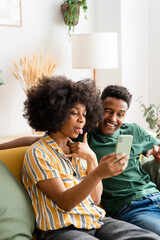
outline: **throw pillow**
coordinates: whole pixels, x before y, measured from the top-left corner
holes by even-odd
[[[32,234],[34,230],[35,226],[35,217],[33,208],[29,197],[27,192],[23,186],[15,177],[9,170],[6,166],[1,160],[0,163],[0,240],[12,240],[10,239],[19,240],[27,240],[32,239]]]
[[[154,157],[152,155],[148,157],[148,158],[142,155],[140,158],[140,161],[143,169],[150,175],[151,181],[155,183],[157,186],[158,190],[160,190],[160,164],[154,161]]]

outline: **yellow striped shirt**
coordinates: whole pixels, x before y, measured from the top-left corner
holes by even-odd
[[[100,228],[103,224],[101,220],[104,218],[105,214],[104,210],[95,205],[90,195],[79,204],[70,211],[68,212],[62,209],[51,199],[44,194],[36,185],[40,181],[48,179],[57,178],[61,178],[66,188],[70,188],[80,183],[84,178],[87,174],[87,161],[80,158],[72,158],[72,161],[65,157],[63,152],[56,143],[50,136],[46,134],[46,135],[28,149],[25,155],[23,167],[22,172],[22,180],[24,185],[27,190],[32,202],[34,208],[36,219],[36,223],[38,228],[44,231],[50,230],[54,230],[73,225],[77,228],[82,228],[89,229],[96,228],[96,229]],[[70,143],[72,141],[69,139]]]

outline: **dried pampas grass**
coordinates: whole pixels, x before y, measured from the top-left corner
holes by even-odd
[[[13,62],[13,65],[14,71],[12,71],[13,76],[20,82],[21,86],[27,96],[27,92],[30,87],[38,85],[39,79],[43,76],[51,77],[57,64],[50,58],[46,58],[44,59],[42,58],[42,54],[38,55],[35,55],[31,58],[30,59],[26,57],[20,59],[19,63]]]

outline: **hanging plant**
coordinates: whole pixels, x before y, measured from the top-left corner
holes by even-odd
[[[87,0],[65,0],[65,1],[61,6],[62,13],[64,20],[65,23],[68,27],[68,34],[70,38],[73,32],[74,34],[74,27],[78,24],[80,11],[80,8],[81,6],[85,14],[87,12]],[[87,19],[87,16],[85,15],[85,19]]]

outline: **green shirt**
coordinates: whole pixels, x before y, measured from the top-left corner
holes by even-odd
[[[122,208],[127,204],[149,194],[153,193],[158,192],[155,183],[151,182],[149,176],[142,168],[139,161],[139,156],[141,153],[145,155],[147,151],[153,147],[153,145],[159,145],[159,140],[155,138],[148,134],[145,130],[135,123],[131,124],[126,124],[126,123],[121,126],[114,135],[108,136],[103,135],[98,132],[97,128],[93,131],[88,134],[88,143],[91,148],[97,156],[99,162],[103,156],[115,151],[115,147],[118,135],[129,135],[129,134],[133,136],[133,141],[130,154],[130,158],[128,162],[128,165],[124,172],[116,176],[103,180],[103,185],[102,204],[106,211],[113,216]]]

